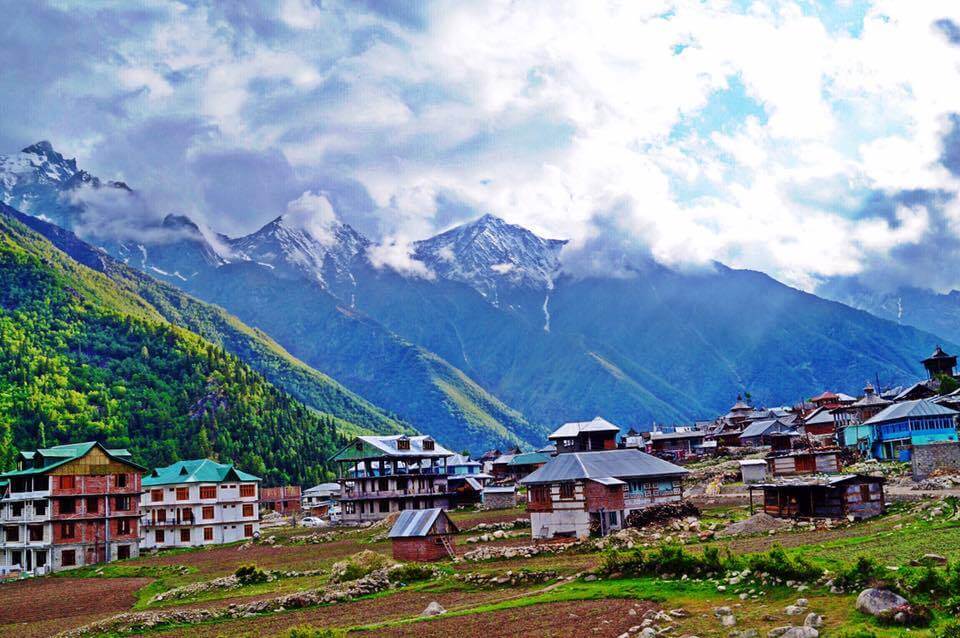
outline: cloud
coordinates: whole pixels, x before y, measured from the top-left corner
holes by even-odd
[[[299,198],[288,203],[284,216],[284,221],[293,227],[305,230],[315,239],[323,245],[330,246],[335,242],[334,230],[340,224],[332,205],[325,194],[316,194],[308,191],[303,193]]]
[[[410,243],[479,212],[491,212],[547,236],[571,238],[563,255],[577,272],[630,272],[632,262],[683,268],[709,267],[714,261],[757,269],[808,290],[827,278],[880,272],[888,280],[921,281],[927,261],[920,247],[931,246],[953,258],[958,237],[960,70],[960,7],[950,1],[859,0],[838,4],[787,0],[617,3],[547,2],[411,3],[286,0],[277,4],[156,1],[130,7],[9,2],[3,8],[0,90],[8,98],[0,127],[0,142],[11,151],[44,137],[105,179],[122,179],[138,190],[155,211],[182,211],[222,232],[245,233],[286,211],[311,223],[332,212],[381,242],[373,251],[378,263],[411,273]],[[936,285],[960,287],[960,276],[941,268]]]

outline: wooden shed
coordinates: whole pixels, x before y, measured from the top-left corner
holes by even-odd
[[[457,527],[442,508],[432,508],[423,510],[406,510],[400,513],[388,536],[391,540],[393,558],[403,561],[435,561],[454,556],[452,535],[459,531]]]
[[[885,509],[883,486],[885,480],[881,477],[848,474],[825,477],[795,478],[748,486],[752,512],[754,491],[759,490],[763,493],[763,511],[769,515],[784,518],[841,518],[852,516],[857,519],[864,519],[882,514]]]

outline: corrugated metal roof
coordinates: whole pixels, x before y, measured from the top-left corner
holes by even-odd
[[[516,486],[488,486],[483,489],[483,493],[514,493],[516,490]]]
[[[620,478],[659,476],[681,476],[687,474],[687,470],[661,459],[635,449],[621,449],[607,451],[564,453],[552,458],[548,463],[520,481],[524,484],[548,483],[572,480],[613,477]]]
[[[601,432],[608,431],[619,432],[620,428],[599,416],[590,421],[566,423],[549,435],[547,439],[569,438],[578,436],[581,432]]]
[[[131,454],[125,449],[108,449],[98,442],[86,442],[82,443],[67,444],[44,448],[29,452],[20,452],[22,459],[29,463],[36,463],[38,455],[44,464],[40,467],[28,467],[22,470],[7,472],[0,475],[8,477],[43,474],[53,469],[69,462],[83,457],[95,447],[99,447],[108,457],[144,471],[147,469],[131,461]]]
[[[388,537],[393,538],[422,537],[429,534],[431,529],[439,516],[444,512],[441,508],[432,508],[421,510],[406,510],[402,511],[390,531]]]
[[[154,469],[151,473],[143,478],[142,483],[144,487],[190,483],[215,483],[227,480],[236,481],[262,481],[259,477],[236,469],[232,464],[223,464],[207,459],[179,461],[168,466]]]
[[[536,452],[527,453],[516,455],[510,460],[508,466],[531,465],[545,463],[551,458],[547,454]]]
[[[953,416],[960,413],[954,410],[925,399],[919,399],[900,403],[896,403],[887,407],[870,419],[864,422],[864,425],[874,425],[909,418],[915,418],[931,416]]]
[[[825,424],[834,423],[834,415],[828,410],[823,408],[820,408],[803,420],[803,424]]]
[[[784,423],[778,419],[767,419],[769,420],[757,421],[752,423],[741,433],[739,438],[751,438],[774,432],[789,432],[793,431],[792,426]]]
[[[804,477],[784,478],[771,482],[756,484],[749,487],[756,488],[797,487],[813,487],[817,486],[830,487],[855,480],[877,481],[884,482],[884,478],[857,474],[840,474],[836,475],[817,475],[810,477]]]
[[[610,477],[604,477],[600,478],[592,478],[588,480],[604,485],[610,486],[621,485],[625,485],[625,482],[616,478]]]
[[[676,431],[674,432],[650,432],[651,441],[680,439],[697,438],[702,438],[707,434],[702,431]]]

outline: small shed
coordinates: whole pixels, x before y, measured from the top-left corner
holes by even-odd
[[[747,459],[739,461],[742,479],[745,484],[756,483],[764,481],[767,475],[767,462],[762,459]]]
[[[882,514],[885,510],[885,504],[883,488],[884,481],[882,477],[848,474],[843,475],[781,479],[777,481],[748,486],[752,512],[754,490],[760,490],[763,494],[763,510],[768,515],[784,518],[842,518],[851,516],[857,519],[865,519]]]
[[[460,530],[441,507],[422,510],[406,510],[402,511],[387,536],[391,539],[393,558],[403,561],[435,561],[454,556],[452,535]]]
[[[507,509],[516,507],[517,503],[517,498],[516,493],[517,489],[515,485],[509,486],[488,486],[483,489],[482,496],[482,503],[485,509]]]

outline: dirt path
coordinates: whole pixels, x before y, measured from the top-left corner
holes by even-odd
[[[136,600],[136,592],[152,580],[147,578],[38,578],[0,585],[0,636],[40,637],[53,635],[59,631],[85,624],[94,620],[129,610]]]

